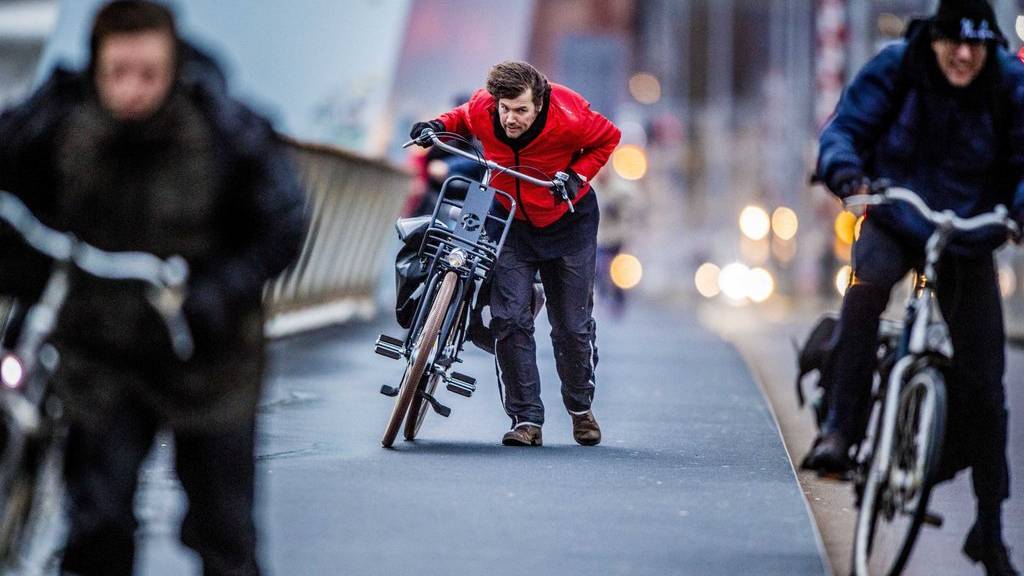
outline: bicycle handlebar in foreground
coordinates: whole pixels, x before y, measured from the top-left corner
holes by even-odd
[[[48,227],[38,220],[21,200],[12,194],[0,190],[0,222],[5,223],[15,230],[32,249],[56,261],[70,263],[90,275],[98,278],[119,281],[139,281],[148,285],[147,300],[163,319],[169,332],[176,355],[183,360],[190,358],[194,350],[194,344],[187,324],[181,314],[185,288],[189,273],[187,262],[179,256],[172,256],[166,259],[144,252],[108,252],[90,245],[69,234],[59,232]]]

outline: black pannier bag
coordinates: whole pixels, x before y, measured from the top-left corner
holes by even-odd
[[[418,256],[418,251],[426,231],[431,221],[430,215],[421,217],[400,219],[396,222],[396,230],[403,243],[396,257],[395,268],[396,290],[396,319],[401,327],[407,329],[411,327],[419,300],[425,289],[429,263]]]
[[[811,394],[811,403],[815,417],[816,425],[820,428],[826,415],[829,399],[829,392],[827,384],[824,380],[824,373],[829,363],[834,344],[833,335],[839,318],[833,314],[826,314],[819,319],[803,344],[797,351],[798,373],[796,379],[796,392],[799,406],[803,407],[807,401],[803,385],[806,376],[816,373],[814,388]]]

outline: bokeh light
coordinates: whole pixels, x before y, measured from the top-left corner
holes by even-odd
[[[642,104],[653,104],[658,102],[661,98],[661,88],[659,80],[653,74],[642,72],[633,75],[629,81],[629,89],[630,93],[636,101]]]
[[[834,222],[834,230],[837,237],[840,241],[846,244],[852,244],[855,239],[855,231],[857,220],[857,216],[850,212],[843,210],[836,218]]]
[[[748,273],[747,287],[748,297],[753,301],[759,303],[766,301],[773,294],[775,287],[775,283],[771,273],[763,268],[754,268]]]
[[[617,287],[626,290],[632,289],[639,284],[642,278],[643,272],[641,263],[635,256],[625,253],[621,253],[612,260],[610,267],[610,275],[613,282]]]
[[[852,280],[852,267],[849,265],[843,265],[837,273],[835,279],[835,286],[838,293],[843,297]]]
[[[21,381],[24,375],[24,369],[19,359],[11,355],[7,355],[0,362],[0,378],[5,385],[12,388],[16,387]]]
[[[747,284],[749,273],[749,268],[745,265],[738,262],[734,262],[724,267],[719,274],[719,286],[723,294],[733,300],[744,300],[747,295]]]
[[[744,208],[741,212],[739,219],[739,225],[742,233],[748,238],[755,240],[760,240],[766,237],[770,230],[771,224],[770,219],[766,211],[762,207],[750,205]]]
[[[618,175],[624,179],[629,180],[638,180],[646,174],[647,168],[647,162],[646,155],[643,149],[634,145],[624,145],[615,150],[612,157],[612,164],[613,168]]]
[[[699,266],[695,274],[694,281],[699,293],[706,298],[712,298],[718,295],[721,291],[719,285],[719,279],[720,269],[717,265],[707,262]]]
[[[776,236],[785,240],[790,240],[796,235],[799,224],[797,215],[793,210],[784,206],[778,208],[773,212],[771,220],[772,230]]]

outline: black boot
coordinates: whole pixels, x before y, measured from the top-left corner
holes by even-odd
[[[852,469],[853,463],[849,455],[850,442],[838,431],[832,431],[818,436],[815,441],[810,451],[802,462],[801,467],[807,470],[815,470],[821,475],[844,476]]]
[[[975,563],[980,562],[985,566],[987,576],[1019,576],[1019,572],[1011,564],[1009,551],[999,538],[985,538],[977,521],[970,531],[963,546],[963,553]]]

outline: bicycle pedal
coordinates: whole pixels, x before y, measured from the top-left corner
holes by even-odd
[[[454,372],[446,378],[447,383],[446,388],[450,391],[468,398],[475,392],[476,386],[476,382],[475,378],[456,372]]]
[[[944,518],[941,514],[931,511],[926,511],[923,518],[923,523],[930,526],[937,528],[941,528],[944,523]]]
[[[449,417],[451,413],[451,409],[438,401],[430,394],[421,390],[419,393],[420,397],[427,401],[435,412],[442,417]]]
[[[375,352],[380,355],[393,359],[401,359],[404,349],[404,343],[394,338],[382,334],[378,336],[375,346]]]
[[[392,387],[387,385],[382,385],[380,392],[383,395],[390,397],[396,397],[399,392],[399,388]]]

